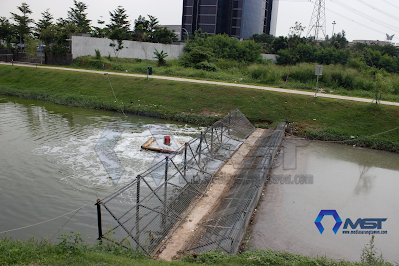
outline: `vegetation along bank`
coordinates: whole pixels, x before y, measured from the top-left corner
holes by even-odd
[[[64,234],[59,237],[59,241],[56,245],[45,239],[38,241],[33,238],[26,241],[15,240],[5,237],[0,237],[0,265],[119,265],[144,265],[230,265],[322,265],[327,266],[340,265],[344,266],[381,265],[392,265],[384,260],[378,253],[373,245],[373,237],[368,245],[365,246],[360,256],[360,262],[352,262],[341,260],[335,260],[324,257],[313,258],[287,252],[274,251],[270,250],[264,251],[260,250],[252,251],[248,250],[240,254],[236,255],[223,254],[219,252],[210,252],[197,255],[187,255],[177,261],[168,262],[164,261],[156,261],[146,257],[132,249],[126,249],[109,242],[104,242],[103,245],[87,245],[83,242],[81,233],[73,233],[72,235]]]
[[[88,108],[121,111],[136,114],[192,123],[200,125],[209,125],[229,112],[239,108],[257,127],[268,127],[283,121],[290,123],[288,130],[299,136],[305,136],[310,139],[329,141],[343,141],[347,144],[395,152],[399,152],[399,108],[392,106],[383,106],[372,104],[288,94],[242,88],[151,79],[120,76],[115,76],[15,66],[0,65],[0,94],[17,96],[37,100],[43,100],[59,104]]]

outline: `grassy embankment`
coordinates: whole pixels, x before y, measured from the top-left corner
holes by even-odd
[[[163,261],[155,261],[136,253],[130,249],[123,249],[118,246],[105,243],[101,246],[97,245],[91,246],[85,245],[81,240],[80,235],[75,233],[73,236],[61,235],[59,244],[52,244],[48,240],[36,241],[33,238],[27,241],[11,240],[8,238],[0,237],[0,265],[110,265],[218,265],[323,265],[327,266],[338,265],[346,266],[357,265],[371,265],[367,263],[351,262],[328,259],[324,257],[313,258],[289,253],[269,250],[267,251],[248,251],[234,256],[215,252],[204,253],[194,257],[191,255],[184,257],[181,260],[169,262]],[[377,254],[362,251],[363,262],[374,262],[379,258]],[[392,265],[390,264],[384,264],[384,260],[377,260],[380,263],[372,265]]]
[[[158,67],[156,61],[146,61],[138,59],[119,58],[118,61],[118,70],[122,72],[126,71],[133,73],[146,74],[147,66],[152,66],[154,75],[159,75],[202,79],[236,83],[250,84],[266,86],[291,88],[309,91],[313,91],[316,85],[315,64],[303,63],[291,67],[288,82],[285,83],[286,77],[289,70],[289,66],[280,66],[264,60],[263,63],[250,63],[219,59],[212,62],[217,66],[218,71],[212,72],[185,67],[181,66],[179,60],[172,60],[168,61],[166,66]],[[352,63],[351,67],[339,65],[325,65],[319,81],[319,88],[323,88],[325,93],[360,97],[373,99],[375,95],[375,84],[374,70],[366,66],[358,66]],[[377,79],[378,88],[383,90],[382,98],[383,100],[399,102],[399,75],[395,74],[391,74],[380,70]],[[115,58],[102,57],[100,61],[92,57],[88,56],[75,59],[71,67],[102,70],[103,64],[106,71],[115,71],[116,67]]]
[[[348,144],[390,151],[399,152],[399,129],[393,130],[387,133],[369,137],[369,136],[390,130],[399,126],[399,108],[390,106],[379,106],[362,103],[273,92],[241,88],[160,80],[117,76],[109,76],[117,101],[115,99],[108,78],[104,75],[53,70],[6,66],[0,65],[0,94],[47,101],[59,104],[89,108],[119,111],[123,109],[125,112],[204,125],[210,124],[229,112],[238,108],[257,126],[266,127],[283,121],[290,122],[294,133],[313,139],[337,141],[338,140],[351,140]]]

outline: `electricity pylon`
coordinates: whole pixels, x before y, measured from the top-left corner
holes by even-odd
[[[322,37],[326,38],[326,25],[325,4],[325,0],[316,0],[315,3],[312,15],[309,26],[309,31],[308,29],[307,37],[314,36],[315,40],[319,40],[319,34],[322,34],[321,38]]]

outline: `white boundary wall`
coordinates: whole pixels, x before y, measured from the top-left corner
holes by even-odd
[[[154,57],[155,47],[159,52],[163,51],[169,55],[165,59],[167,60],[176,59],[183,54],[184,44],[179,45],[143,42],[129,41],[123,41],[124,48],[119,52],[118,57],[121,58],[136,58],[141,59],[156,60]],[[72,36],[72,53],[74,59],[81,56],[95,56],[95,49],[98,49],[103,57],[110,55],[115,58],[114,50],[109,44],[114,41],[104,38],[99,38],[76,36]],[[114,43],[118,45],[116,41]]]
[[[277,55],[275,54],[262,54],[262,58],[265,59],[270,60],[274,63],[277,63]]]

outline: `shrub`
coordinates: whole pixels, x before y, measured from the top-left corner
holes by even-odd
[[[282,65],[287,65],[291,63],[292,59],[291,51],[287,49],[280,49],[277,53],[278,57],[277,55],[276,61],[277,59],[277,64]]]
[[[306,83],[307,81],[311,81],[316,79],[315,73],[313,69],[308,69],[300,67],[301,68],[296,68],[292,70],[290,74],[290,78],[301,82]]]
[[[347,64],[348,67],[354,68],[360,70],[364,69],[368,67],[363,57],[357,57],[355,58],[349,58]]]
[[[206,61],[207,62],[213,55],[209,48],[198,46],[199,47],[194,47],[186,52],[186,54],[181,57],[181,64],[186,67],[193,67],[197,65],[198,63]]]
[[[96,59],[101,60],[101,53],[99,49],[95,49],[95,52],[96,56],[95,54]]]
[[[214,62],[218,69],[222,69],[225,70],[233,68],[241,68],[246,63],[235,61],[237,60],[223,59],[217,59],[219,60],[215,60],[215,62]]]
[[[392,90],[393,88],[392,93],[398,95],[399,95],[399,84],[398,82],[394,82],[392,85]]]
[[[217,71],[217,68],[215,64],[207,62],[201,62],[197,64],[196,63],[195,68],[204,70],[209,71],[215,71],[213,72]]]
[[[255,64],[248,67],[248,74],[252,77],[250,78],[257,79],[261,79],[265,77],[267,77],[268,73],[269,73],[269,69],[267,67],[256,64]]]
[[[240,41],[237,39],[229,37],[227,34],[210,36],[206,34],[202,37],[200,34],[196,34],[195,40],[189,41],[185,47],[185,51],[189,52],[196,47],[202,47],[208,49],[208,51],[214,54],[217,59],[231,59],[241,61],[249,62],[253,62],[261,60],[261,45],[256,43],[252,40],[246,40]]]
[[[358,89],[366,91],[371,91],[375,89],[375,85],[374,82],[363,79],[356,79],[354,85],[355,88]]]
[[[336,87],[342,87],[347,89],[348,90],[353,90],[354,88],[354,81],[355,81],[354,77],[350,74],[345,73],[341,72],[335,72],[331,73],[331,80],[333,84]]]
[[[362,263],[366,263],[370,265],[384,265],[385,263],[385,261],[381,253],[378,257],[377,251],[374,244],[374,235],[372,235],[370,242],[363,248],[361,256],[361,261]]]
[[[155,57],[155,59],[156,57],[158,61],[158,65],[159,67],[164,65],[166,64],[166,60],[164,59],[169,55],[162,50],[160,53],[155,47],[155,53],[154,51]]]
[[[103,62],[101,61],[90,61],[88,62],[88,66],[89,68],[98,69],[102,69],[103,66]]]

